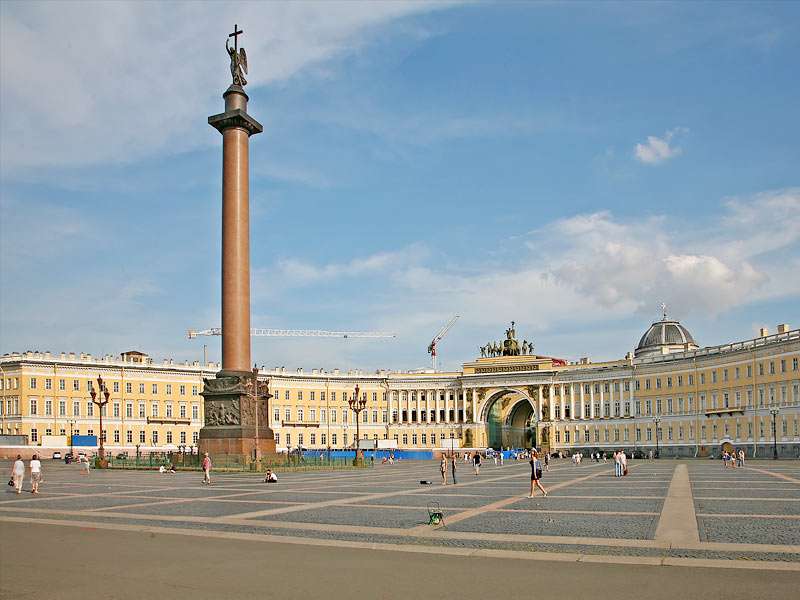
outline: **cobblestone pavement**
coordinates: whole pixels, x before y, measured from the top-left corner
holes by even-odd
[[[39,495],[13,493],[10,487],[0,495],[0,520],[44,523],[103,524],[108,527],[166,528],[210,535],[249,534],[297,539],[435,549],[456,548],[524,553],[543,552],[579,557],[698,559],[800,568],[800,463],[751,460],[744,469],[725,469],[717,461],[631,461],[629,477],[614,478],[612,463],[588,463],[576,468],[567,460],[556,462],[542,480],[550,494],[529,499],[530,469],[526,462],[507,461],[503,466],[485,463],[477,477],[469,466],[461,462],[456,485],[442,486],[437,461],[410,461],[355,471],[344,470],[282,473],[278,485],[262,484],[263,476],[249,473],[212,474],[212,486],[203,486],[198,472],[166,474],[150,471],[93,471],[90,477],[81,476],[79,466],[55,462],[44,465],[44,479]],[[694,528],[694,543],[677,544],[654,537],[679,464],[687,464],[695,515],[681,521],[681,527]],[[429,526],[428,504],[438,503],[444,515],[444,525]]]

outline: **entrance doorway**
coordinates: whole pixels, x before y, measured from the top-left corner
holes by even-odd
[[[494,401],[488,413],[486,421],[487,446],[497,449],[502,448],[534,447],[537,443],[536,424],[536,414],[527,398],[518,396],[514,398],[504,396]]]

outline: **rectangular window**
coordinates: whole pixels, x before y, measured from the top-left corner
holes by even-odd
[[[120,442],[120,432],[117,430],[115,430],[114,433],[114,442],[115,444],[119,444]]]
[[[139,403],[139,408],[138,415],[140,419],[144,419],[145,417],[145,411],[146,411],[144,403]]]
[[[75,379],[74,381],[73,379],[73,391],[80,391],[80,384],[79,380]]]
[[[128,444],[132,444],[133,442],[133,435],[132,430],[128,430],[126,433],[126,443]]]
[[[31,377],[30,380],[30,389],[33,390],[37,389],[37,381],[35,378]]]
[[[197,385],[193,385],[192,388],[192,396],[197,397],[198,395],[198,387]]]
[[[144,395],[145,393],[145,385],[144,383],[140,383],[138,387],[139,393],[140,395]]]
[[[723,381],[727,381],[729,380],[728,373],[728,369],[723,369]]]
[[[152,384],[151,392],[153,395],[157,395],[158,393],[158,384]]]
[[[661,389],[661,378],[656,378],[656,389]]]
[[[119,418],[120,416],[120,406],[119,402],[114,402],[113,405],[113,417],[115,418]]]
[[[46,399],[45,402],[45,415],[52,415],[53,411],[52,400]]]
[[[677,385],[678,387],[682,387],[683,385],[683,376],[681,375],[680,374],[677,378]]]
[[[387,423],[388,421],[388,412],[387,410],[383,410],[382,413],[382,423]]]
[[[337,445],[337,435],[338,434],[334,433],[332,434],[331,435],[331,442],[334,447]]]
[[[35,427],[30,430],[30,435],[32,443],[33,442],[37,442],[38,440],[38,431]]]
[[[181,404],[179,407],[179,417],[183,419],[185,419],[187,415],[186,406],[185,404]]]
[[[303,407],[298,407],[297,410],[297,420],[301,422],[305,421],[304,420],[304,411]]]
[[[311,446],[316,445],[316,437],[315,433],[311,433],[310,436],[310,444],[313,445]]]
[[[402,433],[402,444],[405,446],[409,445],[408,444],[408,436],[405,432],[403,435]]]
[[[168,395],[172,395],[172,385],[170,384],[166,384],[165,387],[165,394]]]
[[[152,433],[152,445],[156,446],[157,444],[158,446],[158,432],[157,430],[153,430]]]
[[[166,443],[168,444],[172,444],[172,431],[167,431],[166,434]]]
[[[45,390],[52,390],[52,379],[50,378],[45,378]]]
[[[126,418],[132,418],[133,414],[133,407],[132,403],[126,403]]]
[[[418,442],[416,433],[415,433],[413,434],[412,435],[412,445],[415,446],[416,446]]]
[[[646,390],[650,390],[651,388],[651,384],[650,379],[646,379],[645,382],[645,388]]]
[[[302,401],[303,397],[303,393],[302,390],[298,390],[300,391],[297,391],[297,399],[298,401]]]
[[[327,437],[326,433],[321,433],[321,445],[325,446],[327,443]]]
[[[140,444],[144,444],[146,442],[145,431],[143,430],[142,429],[139,433],[139,440]]]
[[[166,418],[172,418],[173,416],[173,406],[171,403],[167,403],[165,407],[165,414]]]
[[[159,404],[155,402],[151,404],[151,417],[157,418],[159,414],[158,405]]]
[[[181,431],[180,434],[180,444],[185,444],[186,442],[186,433],[185,431]]]
[[[667,377],[666,382],[667,380],[667,388],[672,388],[672,377]]]
[[[73,401],[73,410],[72,415],[75,416],[80,416],[80,401]]]
[[[284,420],[287,421],[291,421],[291,408],[289,407],[285,407],[284,412]]]
[[[285,390],[285,400],[290,400],[290,392],[289,390]],[[335,396],[332,398],[335,399]]]
[[[192,419],[195,420],[199,419],[199,409],[198,405],[194,404],[192,406]],[[276,417],[276,421],[278,420]]]
[[[37,400],[35,399],[31,399],[30,402],[30,414],[33,415],[37,415],[38,413]]]
[[[179,390],[179,395],[181,396],[185,396],[186,394],[186,386],[184,385],[180,385]]]
[[[131,394],[132,392],[132,384],[131,382],[127,382],[126,385],[126,392],[127,394]]]

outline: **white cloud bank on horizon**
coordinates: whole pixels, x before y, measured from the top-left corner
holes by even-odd
[[[285,81],[336,58],[361,51],[381,27],[412,14],[448,8],[454,3],[386,2],[327,3],[323,2],[275,3],[134,3],[112,2],[17,3],[0,2],[0,68],[3,74],[0,90],[0,152],[4,172],[12,173],[19,168],[134,161],[163,151],[181,152],[210,143],[211,128],[198,126],[210,114],[221,111],[221,94],[230,81],[224,42],[235,20],[245,32],[240,42],[247,49],[250,68],[248,91],[263,85]]]
[[[357,277],[369,278],[371,286],[385,290],[387,299],[369,310],[359,309],[385,327],[402,322],[407,329],[428,328],[450,312],[465,315],[477,326],[492,324],[504,315],[527,321],[537,330],[547,330],[583,315],[587,322],[627,317],[633,314],[656,315],[661,301],[667,302],[671,314],[681,319],[692,313],[712,317],[731,308],[765,300],[800,295],[800,280],[791,276],[793,266],[784,255],[796,256],[800,239],[800,187],[724,200],[722,218],[693,230],[664,216],[623,223],[608,212],[577,215],[552,222],[530,233],[525,245],[530,253],[522,260],[442,269],[429,266],[431,255],[420,245],[355,259],[345,264],[313,265],[289,258],[254,270],[254,300],[266,298],[256,290],[301,290],[313,295],[314,288],[337,286],[359,288]],[[341,298],[343,310],[351,298]],[[269,281],[269,287],[257,281]]]
[[[677,133],[686,133],[689,129],[682,127],[678,127],[667,131],[663,139],[655,136],[648,136],[646,144],[637,143],[634,149],[634,157],[641,162],[651,165],[656,165],[661,163],[668,159],[679,155],[682,150],[680,146],[675,145],[671,145],[672,137]]]

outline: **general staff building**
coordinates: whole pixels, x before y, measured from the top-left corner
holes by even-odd
[[[701,348],[683,325],[665,316],[647,329],[635,351],[622,360],[597,363],[585,359],[572,363],[519,350],[512,328],[507,331],[506,347],[482,348],[482,357],[464,364],[459,372],[374,372],[266,369],[258,377],[270,387],[269,416],[279,450],[303,447],[312,450],[353,447],[356,434],[355,414],[347,404],[357,385],[367,405],[360,414],[359,435],[375,444],[406,449],[532,447],[564,452],[624,449],[645,452],[658,449],[662,456],[717,456],[723,449],[745,448],[749,455],[792,457],[800,455],[800,331],[781,324],[775,334],[763,330],[758,338]],[[202,379],[215,376],[220,364],[157,362],[136,351],[118,357],[28,352],[7,354],[0,359],[1,433],[7,436],[26,436],[28,445],[46,444],[47,436],[102,435],[109,450],[167,451],[195,445],[204,422]],[[101,409],[92,402],[91,393],[100,375],[109,393],[109,403]],[[103,410],[103,432],[99,423],[99,410]]]

